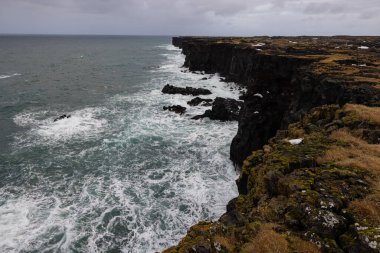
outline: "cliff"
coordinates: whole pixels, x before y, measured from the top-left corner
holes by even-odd
[[[201,70],[210,73],[219,73],[229,81],[233,81],[247,88],[247,94],[243,95],[244,105],[239,117],[239,129],[231,144],[231,159],[242,168],[238,182],[239,196],[228,204],[226,213],[216,222],[202,222],[192,227],[185,238],[176,247],[170,248],[169,252],[379,252],[380,246],[380,117],[380,37],[320,37],[274,38],[266,37],[244,38],[186,38],[173,38],[173,44],[181,48],[186,56],[185,66],[192,71]]]
[[[239,130],[231,145],[231,160],[240,165],[252,150],[262,147],[270,137],[273,137],[277,129],[285,129],[288,124],[297,120],[313,107],[325,104],[337,104],[342,105],[348,102],[370,105],[379,105],[380,90],[375,87],[379,85],[380,73],[380,49],[380,39],[376,37],[338,37],[328,38],[324,37],[314,38],[303,37],[295,38],[271,38],[267,37],[249,38],[188,38],[173,38],[173,44],[182,48],[186,58],[184,65],[192,71],[200,70],[210,73],[219,73],[227,79],[247,87],[249,93],[244,97],[245,105],[239,121]],[[365,43],[368,49],[357,49]],[[258,93],[264,97],[253,96]]]

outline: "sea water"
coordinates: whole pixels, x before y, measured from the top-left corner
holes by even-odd
[[[237,122],[222,122],[205,119],[196,121],[189,119],[211,108],[202,106],[190,107],[186,102],[194,98],[190,96],[161,94],[161,90],[165,84],[206,88],[212,91],[212,95],[201,97],[208,98],[223,97],[238,98],[239,93],[234,84],[219,81],[219,76],[188,72],[183,66],[184,58],[180,50],[170,45],[170,37],[74,36],[1,36],[0,41],[0,252],[153,252],[162,250],[177,243],[186,233],[190,226],[202,220],[217,219],[225,210],[225,206],[229,200],[237,195],[235,181],[237,175],[229,158],[229,146],[237,130]],[[184,116],[163,110],[162,106],[181,105],[188,108]],[[55,122],[54,119],[64,114],[72,116]]]

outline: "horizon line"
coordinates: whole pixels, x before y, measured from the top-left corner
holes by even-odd
[[[380,37],[380,35],[352,35],[346,34],[324,35],[172,35],[174,34],[168,35],[163,34],[159,35],[150,34],[152,35],[142,34],[67,34],[43,33],[0,33],[0,36],[90,36],[101,36],[128,37],[184,37],[238,37],[236,38],[243,37],[299,37],[338,37],[342,36],[347,37]]]

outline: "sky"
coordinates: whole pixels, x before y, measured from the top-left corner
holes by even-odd
[[[0,34],[94,34],[117,35],[198,35],[221,36],[294,35],[380,35],[380,0],[0,0]]]

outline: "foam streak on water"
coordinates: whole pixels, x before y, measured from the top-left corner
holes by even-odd
[[[30,109],[18,114],[13,120],[17,125],[26,129],[14,136],[13,154],[22,154],[22,158],[16,161],[19,170],[11,180],[19,182],[0,187],[0,252],[106,252],[113,249],[120,249],[124,252],[152,252],[161,250],[178,242],[192,224],[205,219],[216,219],[224,212],[226,203],[237,194],[235,183],[236,173],[229,159],[229,145],[237,129],[237,122],[223,122],[206,120],[194,121],[189,118],[208,109],[202,106],[189,108],[187,113],[183,116],[161,110],[163,106],[178,104],[188,107],[186,103],[192,96],[162,94],[160,90],[167,83],[178,86],[207,87],[214,93],[206,97],[213,98],[217,96],[237,98],[240,93],[233,84],[219,82],[219,76],[206,75],[210,80],[199,81],[205,75],[180,72],[184,59],[178,49],[164,44],[166,60],[158,69],[152,70],[152,80],[144,84],[144,88],[137,93],[116,95],[96,107],[88,107],[68,112]],[[63,113],[70,114],[71,118],[54,122],[54,117]],[[40,155],[33,155],[37,149]]]
[[[15,73],[14,74],[6,75],[0,75],[0,79],[4,79],[16,76],[19,76],[21,74]]]

